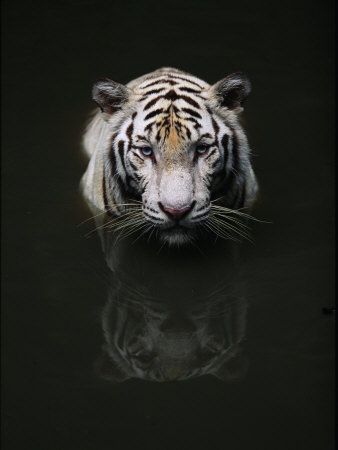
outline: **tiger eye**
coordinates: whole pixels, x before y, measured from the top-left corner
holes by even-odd
[[[150,157],[153,153],[153,151],[151,147],[143,147],[141,150],[142,154],[147,157]]]
[[[209,147],[206,145],[201,144],[196,147],[196,152],[201,155],[206,153],[207,152]]]

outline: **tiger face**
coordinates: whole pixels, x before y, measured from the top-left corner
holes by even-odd
[[[142,223],[146,230],[156,230],[162,240],[174,245],[180,245],[190,240],[204,223],[207,227],[213,200],[221,197],[223,206],[235,210],[248,204],[254,199],[256,184],[249,158],[249,149],[245,135],[237,119],[237,115],[242,109],[241,105],[250,90],[250,83],[243,74],[237,73],[229,76],[212,86],[193,76],[174,69],[162,69],[123,86],[108,79],[101,79],[93,87],[93,98],[102,111],[94,119],[85,136],[85,144],[87,151],[95,161],[100,157],[102,180],[102,193],[97,192],[96,168],[89,166],[84,179],[84,187],[88,197],[95,205],[111,214],[122,216],[129,209],[136,209],[138,223]]]

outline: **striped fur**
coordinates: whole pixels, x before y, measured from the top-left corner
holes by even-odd
[[[121,215],[127,207],[119,205],[135,200],[142,201],[143,219],[160,231],[159,236],[170,244],[181,244],[188,240],[190,235],[210,214],[210,201],[220,197],[223,205],[232,209],[252,206],[258,186],[248,157],[250,152],[245,134],[238,120],[238,114],[242,109],[241,105],[250,90],[250,83],[243,74],[233,74],[212,86],[190,74],[171,68],[163,68],[139,78],[124,86],[107,79],[98,80],[93,89],[93,97],[101,110],[96,112],[87,129],[84,138],[84,147],[90,161],[82,180],[82,187],[85,197],[99,209],[113,215]],[[151,155],[146,155],[145,151],[151,151]]]

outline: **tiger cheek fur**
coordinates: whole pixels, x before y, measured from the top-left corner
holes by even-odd
[[[138,223],[149,226],[148,231],[155,228],[160,239],[172,245],[180,245],[189,241],[200,226],[205,224],[208,230],[217,231],[216,227],[208,222],[213,200],[220,198],[223,206],[234,211],[253,203],[258,188],[250,162],[250,152],[244,132],[238,121],[237,115],[242,109],[241,104],[250,91],[250,83],[243,74],[232,74],[212,86],[187,73],[169,68],[164,68],[139,78],[124,86],[107,79],[98,80],[93,89],[93,98],[101,109],[89,125],[84,138],[85,149],[91,160],[82,182],[84,193],[88,200],[100,209],[117,216],[125,214],[129,203],[142,201],[142,220],[138,211]]]

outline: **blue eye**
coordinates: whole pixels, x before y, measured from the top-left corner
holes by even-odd
[[[201,145],[196,146],[196,151],[199,155],[203,155],[204,154],[208,151],[209,147],[206,145],[201,144]]]
[[[141,150],[142,154],[147,157],[148,157],[152,156],[153,152],[152,148],[150,147],[143,147]]]

